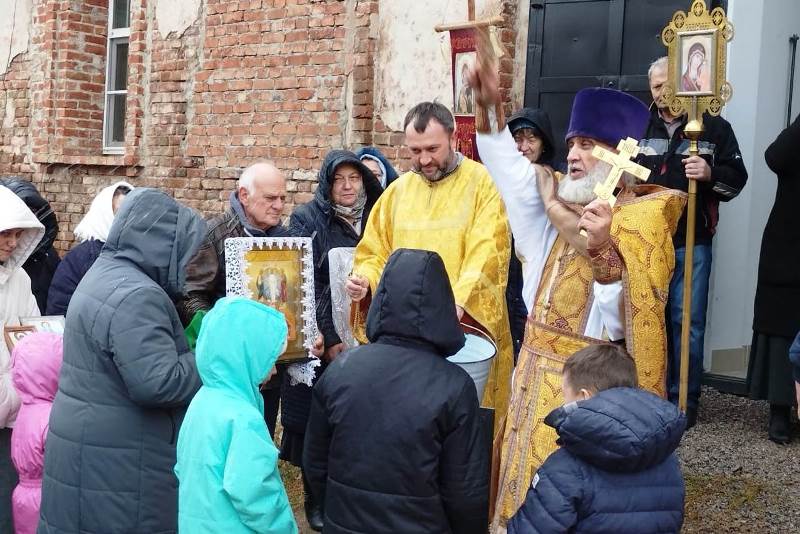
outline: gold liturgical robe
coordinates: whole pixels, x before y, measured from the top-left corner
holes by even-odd
[[[367,279],[374,296],[386,263],[392,252],[401,248],[435,251],[440,255],[445,265],[457,304],[489,333],[498,348],[485,389],[482,406],[496,408],[496,424],[507,410],[513,359],[512,345],[505,298],[510,254],[510,233],[503,202],[484,166],[465,157],[454,172],[437,182],[432,182],[413,172],[406,173],[388,187],[372,209],[362,239],[356,249],[353,272]],[[357,338],[365,342],[363,317],[357,313],[353,330]]]
[[[502,529],[523,503],[534,474],[547,457],[557,448],[555,430],[544,423],[545,416],[563,403],[561,381],[563,364],[570,355],[584,347],[606,341],[582,335],[593,296],[592,285],[598,269],[593,270],[589,259],[579,254],[559,236],[548,254],[536,293],[534,309],[526,325],[524,344],[519,356],[509,412],[503,435],[498,492],[493,530]],[[614,208],[611,232],[615,253],[606,258],[604,274],[621,279],[623,285],[622,314],[624,318],[626,348],[636,361],[641,388],[665,397],[666,359],[665,311],[669,283],[675,264],[672,237],[685,204],[685,194],[655,186],[638,186],[633,189],[639,196],[627,201],[619,200]]]

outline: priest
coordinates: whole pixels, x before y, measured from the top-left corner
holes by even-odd
[[[456,311],[461,322],[476,326],[488,334],[498,347],[484,392],[482,406],[495,408],[500,415],[507,409],[513,354],[505,297],[510,249],[510,232],[503,202],[485,167],[455,151],[454,117],[441,103],[423,102],[412,109],[405,118],[405,141],[411,156],[413,170],[402,175],[386,189],[372,209],[362,239],[356,248],[353,273],[346,285],[347,292],[354,301],[353,332],[364,342],[364,323],[370,295],[376,290],[388,258],[397,248],[419,249],[437,252],[444,261],[456,302]]]
[[[502,117],[496,71],[483,65],[472,73],[478,104],[478,150],[504,199],[516,245],[516,254],[523,260],[523,296],[530,313],[514,379],[511,401],[503,434],[493,531],[504,532],[506,523],[523,502],[534,473],[556,446],[556,433],[543,422],[550,411],[562,404],[561,370],[566,357],[589,344],[612,343],[623,345],[636,361],[641,386],[664,396],[666,367],[665,302],[675,260],[671,239],[686,200],[684,194],[656,186],[641,185],[625,173],[619,181],[616,206],[595,198],[594,187],[608,176],[611,166],[592,155],[595,145],[610,150],[626,137],[640,138],[648,122],[648,110],[638,99],[618,91],[594,88],[581,90],[575,97],[566,139],[569,150],[566,175],[551,174],[548,168],[531,163],[519,153]]]

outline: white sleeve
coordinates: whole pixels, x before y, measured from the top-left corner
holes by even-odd
[[[543,202],[538,191],[535,168],[516,148],[515,142],[507,127],[497,134],[477,134],[477,144],[482,163],[487,167],[504,202],[515,242],[516,251],[523,261],[539,263],[537,256],[541,254],[544,235],[548,221]]]
[[[609,284],[600,284],[595,281],[593,290],[596,304],[600,312],[600,316],[601,320],[610,340],[615,341],[623,339],[626,337],[623,309],[623,285],[621,281],[617,281]]]

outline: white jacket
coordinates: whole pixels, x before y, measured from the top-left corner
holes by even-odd
[[[23,201],[7,188],[0,186],[0,231],[21,228],[25,230],[14,252],[7,262],[0,264],[0,330],[7,325],[18,325],[20,317],[41,315],[32,292],[30,279],[21,266],[31,254],[45,233],[44,227],[27,207]],[[0,347],[0,428],[12,426],[19,407],[19,400],[12,384],[10,369],[10,356],[4,335]]]

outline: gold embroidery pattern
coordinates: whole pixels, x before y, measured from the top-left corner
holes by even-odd
[[[611,233],[623,262],[624,308],[627,348],[636,360],[640,383],[643,388],[663,396],[665,392],[666,350],[665,321],[665,299],[674,266],[674,253],[672,238],[685,202],[686,194],[650,185],[645,191],[651,194],[616,204]],[[492,531],[504,526],[522,504],[535,471],[556,447],[554,430],[542,423],[547,414],[562,403],[561,384],[561,369],[567,357],[581,348],[600,341],[555,328],[547,315],[548,325],[529,319],[513,385],[512,400],[501,450],[501,463],[497,505]],[[538,295],[534,317],[538,318],[542,303]],[[580,303],[590,309],[591,303],[584,297]],[[591,271],[590,263],[584,259],[583,264]],[[543,283],[551,278],[542,276]],[[580,298],[579,294],[573,293],[573,298]],[[556,298],[561,298],[556,289]]]
[[[582,330],[591,307],[587,302],[591,303],[593,278],[592,268],[588,260],[582,256],[559,236],[553,246],[546,262],[537,295],[535,310],[537,320],[567,331],[578,332]]]

